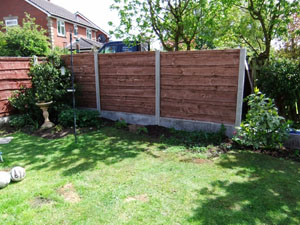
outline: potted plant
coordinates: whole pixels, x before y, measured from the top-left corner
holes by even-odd
[[[47,62],[40,63],[35,63],[30,69],[29,76],[32,77],[32,86],[34,93],[36,104],[43,112],[44,122],[41,128],[50,128],[54,126],[54,125],[49,119],[48,107],[58,98],[66,94],[66,83],[68,83],[69,74],[62,74],[61,69],[61,61],[59,56],[49,56]]]

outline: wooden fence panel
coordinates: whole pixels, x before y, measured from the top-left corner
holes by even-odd
[[[95,79],[94,58],[94,54],[90,53],[86,54],[87,53],[83,54],[77,54],[73,56],[73,63],[74,79],[77,86],[76,95],[76,106],[80,107],[89,108],[96,108],[96,98]],[[69,69],[70,69],[71,64],[71,60],[70,55],[64,55],[63,59]]]
[[[160,87],[155,87],[155,52],[142,52],[107,54],[102,54],[98,55],[99,78],[100,86],[100,100],[101,110],[142,114],[151,115],[155,115],[155,92],[156,88],[160,88],[160,116],[162,117],[220,123],[234,125],[236,118],[238,84],[240,59],[240,49],[234,50],[193,51],[183,52],[162,52],[160,62]],[[79,54],[74,56],[74,68],[75,80],[79,87],[79,92],[77,96],[78,105],[82,107],[97,108],[96,97],[95,70],[93,54]],[[67,65],[70,65],[70,56],[64,56]]]
[[[160,112],[162,117],[212,122],[230,124],[235,124],[238,81],[239,68],[240,50],[216,50],[212,51],[201,51],[179,52],[173,52],[161,53],[161,108]]]
[[[25,87],[31,87],[31,80],[28,76],[30,65],[32,58],[24,57],[21,58],[17,57],[0,57],[0,117],[8,116],[12,110],[12,106],[9,104],[8,99],[11,95],[13,91],[20,90],[22,86]]]
[[[155,115],[155,52],[144,52],[142,53],[129,53],[111,54],[99,55],[99,60],[100,88],[101,110],[116,111],[123,112],[144,114],[151,115]]]

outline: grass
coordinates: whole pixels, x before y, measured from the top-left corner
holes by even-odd
[[[113,128],[102,128],[97,132],[80,135],[78,144],[74,144],[72,135],[61,139],[47,140],[15,132],[13,141],[7,145],[0,145],[0,149],[3,153],[5,163],[0,164],[0,169],[9,168],[15,165],[25,166],[27,173],[26,179],[21,182],[11,184],[4,189],[0,189],[0,224],[136,224],[270,224],[300,224],[300,164],[246,151],[233,151],[217,159],[199,164],[187,162],[186,159],[198,156],[192,153],[179,151],[182,147],[154,141],[146,137]],[[57,190],[68,183],[72,183],[81,200],[77,203],[68,203]],[[35,204],[36,200],[41,200],[41,204]],[[139,196],[144,196],[141,200]]]

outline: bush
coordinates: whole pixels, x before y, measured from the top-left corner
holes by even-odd
[[[21,90],[13,92],[11,97],[9,99],[10,104],[16,109],[18,113],[30,116],[31,119],[40,123],[43,121],[43,117],[40,109],[35,104],[34,94],[32,89],[21,88]]]
[[[10,126],[20,129],[24,127],[33,127],[31,128],[36,129],[38,128],[38,124],[37,121],[32,120],[31,116],[28,114],[22,114],[20,115],[12,116],[10,120],[9,121]]]
[[[11,27],[4,27],[5,32],[0,32],[0,56],[32,56],[34,55],[39,56],[44,56],[48,54],[50,50],[50,44],[46,35],[46,30],[35,24],[35,19],[31,18],[29,14],[26,14],[26,18],[23,21],[23,27],[19,26]]]
[[[284,59],[271,59],[268,65],[264,66],[259,73],[258,76],[257,84],[261,91],[269,97],[274,99],[280,115],[292,120],[296,122],[300,120],[299,114],[297,114],[297,109],[296,104],[298,107],[298,111],[300,108],[300,70],[299,61]]]
[[[86,110],[76,110],[78,109],[75,110],[76,114],[76,125],[79,127],[91,127],[98,126],[99,124],[99,115],[98,111]],[[74,112],[73,109],[68,109],[70,110],[65,110],[60,113],[58,119],[59,124],[63,126],[64,127],[69,127],[74,126],[74,122],[73,120],[74,116]]]
[[[265,97],[265,95],[259,92],[259,89],[255,88],[254,93],[247,97],[246,99],[250,108],[246,116],[246,120],[241,123],[241,125],[236,134],[233,138],[234,141],[241,145],[254,147],[252,148],[257,149],[261,147],[270,148],[275,148],[282,147],[283,143],[287,138],[289,133],[289,122],[286,122],[284,118],[278,115],[278,111],[274,104],[274,100],[269,98]]]
[[[67,92],[67,88],[70,87],[70,74],[67,70],[65,74],[62,74],[60,69],[63,63],[59,55],[55,54],[50,54],[48,57],[48,62],[43,63],[32,66],[29,74],[32,78],[32,88],[27,89],[23,88],[19,91],[14,92],[11,98],[9,98],[10,104],[22,114],[29,114],[32,119],[40,123],[43,121],[42,112],[35,104],[42,101],[53,101],[49,109],[50,118],[53,122],[57,122],[58,114],[63,110],[69,108],[68,106],[71,102],[71,98],[68,98]]]

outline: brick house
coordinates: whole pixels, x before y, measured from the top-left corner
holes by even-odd
[[[70,42],[70,32],[73,32],[73,39],[84,39],[91,40],[90,43],[96,43],[99,37],[103,39],[104,36],[108,42],[108,34],[82,14],[78,12],[74,13],[74,14],[59,6],[50,2],[50,0],[1,0],[0,15],[0,20],[2,20],[6,26],[22,25],[22,21],[25,16],[25,12],[29,14],[32,17],[36,18],[36,23],[45,29],[49,38],[52,48],[57,46],[63,48],[67,47]]]

